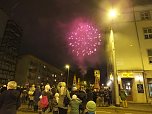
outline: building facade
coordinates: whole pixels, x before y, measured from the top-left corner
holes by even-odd
[[[113,80],[114,72],[115,69],[117,72],[117,81],[119,89],[125,89],[128,95],[128,101],[130,101],[138,103],[144,103],[151,102],[152,96],[152,4],[150,5],[151,4],[147,5],[140,5],[132,7],[130,7],[121,12],[116,19],[113,20],[112,24],[112,28],[113,34],[110,32],[106,32],[107,39],[107,43],[108,69],[108,74],[110,79]],[[111,37],[113,37],[114,41],[114,49],[113,51]],[[116,55],[114,56],[110,56],[114,54]],[[113,60],[114,62],[115,60],[115,66],[114,64]]]
[[[0,24],[0,43],[2,41],[3,33],[4,35],[5,28],[8,18],[8,17],[0,8],[0,21],[1,19]]]
[[[63,72],[55,67],[54,67],[47,63],[39,59],[38,58],[31,55],[23,55],[25,56],[21,56],[18,61],[17,65],[16,74],[16,80],[18,83],[18,84],[22,86],[35,84],[36,85],[40,85],[40,84],[44,85],[48,83],[51,85],[55,85],[59,82],[64,80]]]
[[[20,43],[22,35],[22,31],[21,27],[20,27],[12,20],[8,20],[10,19],[6,16],[4,12],[0,11],[0,20],[3,20],[0,23],[0,84],[5,84],[10,80],[14,80],[15,78],[16,65],[19,52]]]

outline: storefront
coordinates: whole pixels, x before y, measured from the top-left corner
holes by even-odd
[[[122,88],[126,90],[127,96],[128,94],[127,100],[130,101],[138,103],[145,103],[147,102],[146,97],[146,93],[147,95],[145,88],[145,82],[143,76],[143,72],[137,71],[136,72],[130,71],[125,72],[123,71],[119,71],[118,74],[118,79],[119,89],[123,89]],[[152,85],[150,85],[151,86],[152,88]]]
[[[152,71],[145,71],[144,75],[145,74],[146,89],[147,93],[147,101],[148,103],[152,103]]]

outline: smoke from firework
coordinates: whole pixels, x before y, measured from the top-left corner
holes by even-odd
[[[101,48],[102,41],[102,37],[103,37],[100,30],[93,22],[85,18],[78,18],[74,20],[70,26],[69,32],[67,36],[67,41],[69,49],[69,50],[72,54],[74,59],[75,60],[77,61],[77,65],[82,68],[80,69],[84,71],[85,71],[86,64],[84,63],[87,62],[92,62],[92,60],[94,60],[96,63],[95,59],[99,57],[96,57],[99,49]],[[91,61],[89,61],[91,57],[92,59]]]

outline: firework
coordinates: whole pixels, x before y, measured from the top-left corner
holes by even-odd
[[[73,54],[80,57],[83,57],[91,55],[95,52],[96,52],[98,48],[101,44],[101,35],[99,31],[96,26],[89,22],[77,22],[75,23],[74,23],[72,27],[70,28],[72,28],[68,36],[68,44]]]

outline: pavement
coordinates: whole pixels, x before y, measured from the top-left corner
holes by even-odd
[[[129,102],[128,105],[128,107],[126,108],[113,106],[105,107],[99,107],[96,109],[104,109],[117,110],[125,110],[130,111],[128,110],[133,111],[139,111],[137,112],[141,111],[139,112],[145,112],[152,113],[152,104],[148,103],[133,103]]]
[[[128,108],[118,107],[114,106],[104,107],[97,107],[97,110],[116,110],[114,111],[121,110],[134,111],[147,112],[152,114],[152,104],[146,103],[130,103],[129,101],[128,106]],[[19,111],[26,112],[33,112],[33,109],[26,108],[29,106],[25,105],[22,105],[19,110]]]

